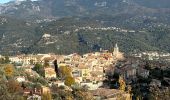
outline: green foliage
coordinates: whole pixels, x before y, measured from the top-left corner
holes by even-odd
[[[78,84],[75,84],[71,86],[72,90],[73,91],[65,90],[66,89],[62,86],[63,87],[58,87],[54,85],[53,85],[51,89],[52,89],[53,92],[51,93],[53,93],[52,96],[54,100],[93,100],[93,97],[91,93],[84,87],[82,87]]]
[[[16,51],[19,51],[23,53],[44,53],[53,52],[59,54],[69,54],[75,52],[77,52],[81,54],[93,51],[99,51],[99,48],[107,49],[112,50],[115,43],[119,44],[121,50],[128,53],[135,51],[133,50],[140,51],[156,50],[165,51],[170,51],[170,45],[168,44],[170,36],[170,31],[168,27],[169,25],[165,26],[166,21],[155,22],[151,20],[151,23],[147,24],[143,22],[145,19],[138,16],[133,16],[125,15],[126,22],[123,16],[119,15],[120,16],[100,16],[89,18],[79,18],[79,20],[73,17],[65,18],[54,21],[47,23],[46,22],[38,24],[33,23],[29,26],[25,26],[24,22],[16,20],[17,21],[9,20],[8,24],[0,26],[0,28],[5,29],[2,31],[6,31],[6,39],[0,47],[3,47],[2,55],[3,54],[9,53],[10,50],[13,50],[13,52],[9,54],[15,54]],[[88,27],[86,26],[95,27],[102,27],[115,26],[119,27],[123,29],[131,30],[135,30],[135,32],[124,32],[112,30],[95,30],[83,29],[79,29],[79,27]],[[20,38],[25,41],[19,46],[26,47],[28,48],[23,48],[11,47],[7,48],[6,45],[11,44],[16,42]],[[47,40],[42,37],[44,33],[48,33],[52,36]],[[108,23],[99,23],[104,20],[108,20]],[[10,33],[14,33],[15,37],[11,37]],[[53,42],[55,43],[46,44],[46,42]],[[161,22],[164,23],[159,26]],[[96,21],[97,18],[100,21]],[[151,18],[155,19],[152,16]],[[57,40],[57,42],[53,41]]]
[[[88,87],[82,87],[77,84],[75,84],[72,86],[74,98],[78,100],[93,100],[93,97],[89,92],[87,88]]]
[[[3,57],[5,58],[0,58],[0,64],[6,64],[10,63],[9,57],[7,56]]]
[[[44,67],[40,64],[37,63],[37,65],[36,63],[33,69],[35,71],[40,75],[44,77],[45,76]]]
[[[4,60],[5,63],[9,63],[10,61],[8,56],[5,56],[5,62]]]
[[[37,79],[37,83],[38,82],[45,86],[48,85],[47,79],[46,81],[43,77],[38,77]]]

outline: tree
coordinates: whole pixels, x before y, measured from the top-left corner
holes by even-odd
[[[35,80],[38,82],[42,84],[43,85],[48,85],[47,79],[46,81],[43,77],[39,77]]]
[[[75,84],[75,79],[73,77],[69,76],[65,78],[65,85],[70,86],[74,84]]]
[[[37,65],[36,63],[33,69],[35,71],[40,75],[43,76],[45,76],[44,67],[40,64],[37,63]]]
[[[5,56],[4,64],[5,63],[9,63],[10,61],[8,56]]]
[[[57,76],[59,77],[59,71],[57,61],[58,60],[54,60],[55,71]]]
[[[164,88],[154,87],[150,87],[148,96],[148,100],[169,100],[170,96],[170,88],[168,87]]]
[[[14,71],[13,65],[9,64],[7,64],[4,69],[5,71],[5,75],[9,77],[13,75]]]
[[[49,65],[49,61],[48,60],[44,60],[44,65],[42,66],[47,67],[51,66]]]
[[[150,70],[151,68],[151,66],[148,60],[147,62],[146,60],[145,69]]]
[[[93,95],[89,92],[81,91],[77,91],[75,94],[75,98],[78,100],[93,100]]]
[[[63,78],[71,76],[71,68],[66,66],[61,66],[59,69],[61,73],[61,75]]]
[[[16,81],[12,79],[8,81],[7,84],[8,89],[9,93],[15,93],[21,91],[21,87],[19,83]]]
[[[4,64],[5,60],[4,58],[0,58],[0,64]]]
[[[7,56],[3,57],[5,58],[0,58],[0,63],[2,64],[6,64],[10,63],[9,57]]]
[[[83,87],[78,84],[74,84],[72,87],[72,91],[73,89],[72,93],[75,99],[78,100],[93,100],[93,95],[89,92],[88,91],[88,87],[87,86],[83,86]]]
[[[9,80],[8,82],[2,79],[1,81],[0,79],[0,100],[10,100],[8,99],[13,100],[15,99],[16,100],[23,100],[23,96],[21,94],[21,88],[18,82],[14,80]]]
[[[52,100],[52,97],[50,92],[47,92],[42,95],[42,100]]]
[[[126,84],[122,77],[120,75],[119,79],[119,83],[120,87],[119,85],[119,90],[125,91],[126,85]]]
[[[42,84],[38,82],[37,82],[33,84],[33,88],[36,89],[41,89],[42,88]]]

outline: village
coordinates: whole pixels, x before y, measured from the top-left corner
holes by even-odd
[[[75,53],[68,55],[57,55],[52,53],[48,54],[42,54],[32,55],[34,54],[25,55],[9,56],[8,60],[14,65],[16,69],[23,69],[23,73],[28,75],[17,75],[13,78],[22,85],[23,91],[23,96],[25,96],[27,100],[32,100],[32,98],[36,98],[39,100],[41,100],[43,94],[55,94],[55,92],[59,92],[54,90],[53,86],[60,87],[58,88],[64,87],[65,90],[69,91],[73,91],[73,87],[77,86],[80,87],[86,88],[90,94],[92,98],[88,98],[88,100],[92,99],[99,100],[104,99],[115,100],[119,99],[126,100],[132,100],[132,88],[135,88],[136,85],[131,86],[139,81],[139,77],[142,79],[148,79],[150,74],[150,70],[146,68],[147,63],[135,57],[125,57],[123,53],[119,51],[119,47],[116,43],[111,53],[107,50],[102,50],[102,49],[98,52],[94,52],[81,55]],[[41,81],[38,87],[34,85],[33,89],[24,84],[31,83],[30,79],[37,79],[36,81],[42,80]],[[148,86],[157,86],[161,87],[161,81],[156,79],[151,79]],[[147,87],[146,83],[141,84],[143,87]],[[142,95],[146,96],[146,92]],[[68,100],[64,97],[60,98]],[[5,59],[5,57],[1,56],[0,57]],[[169,77],[164,79],[169,80]],[[47,98],[42,100],[48,100]],[[34,82],[35,80],[31,82],[33,83]],[[85,100],[87,99],[82,99]]]

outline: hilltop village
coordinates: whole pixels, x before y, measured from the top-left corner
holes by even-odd
[[[155,89],[150,87],[161,87],[163,92],[169,91],[169,88],[165,84],[169,86],[170,80],[169,76],[163,74],[162,79],[157,79],[157,77],[153,76],[153,71],[150,65],[154,66],[154,63],[142,60],[140,57],[126,57],[123,53],[119,51],[119,47],[116,43],[112,53],[107,50],[102,50],[102,49],[98,52],[94,52],[81,55],[75,53],[68,55],[44,54],[39,54],[35,55],[31,54],[27,55],[8,56],[0,56],[1,59],[0,80],[5,82],[10,85],[13,91],[11,92],[18,92],[18,98],[29,100],[37,99],[40,100],[102,100],[129,100],[136,99],[141,100],[141,98],[154,98],[154,95],[148,91]],[[167,64],[158,66],[164,67],[164,70],[169,68]],[[162,86],[162,81],[165,83]],[[0,94],[0,97],[2,97],[3,94]],[[145,90],[140,90],[143,88]],[[169,98],[169,95],[166,96]],[[153,78],[151,78],[151,74]]]

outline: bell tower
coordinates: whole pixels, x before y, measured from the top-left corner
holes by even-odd
[[[113,55],[117,56],[119,53],[119,48],[116,42],[114,49],[113,54]]]

